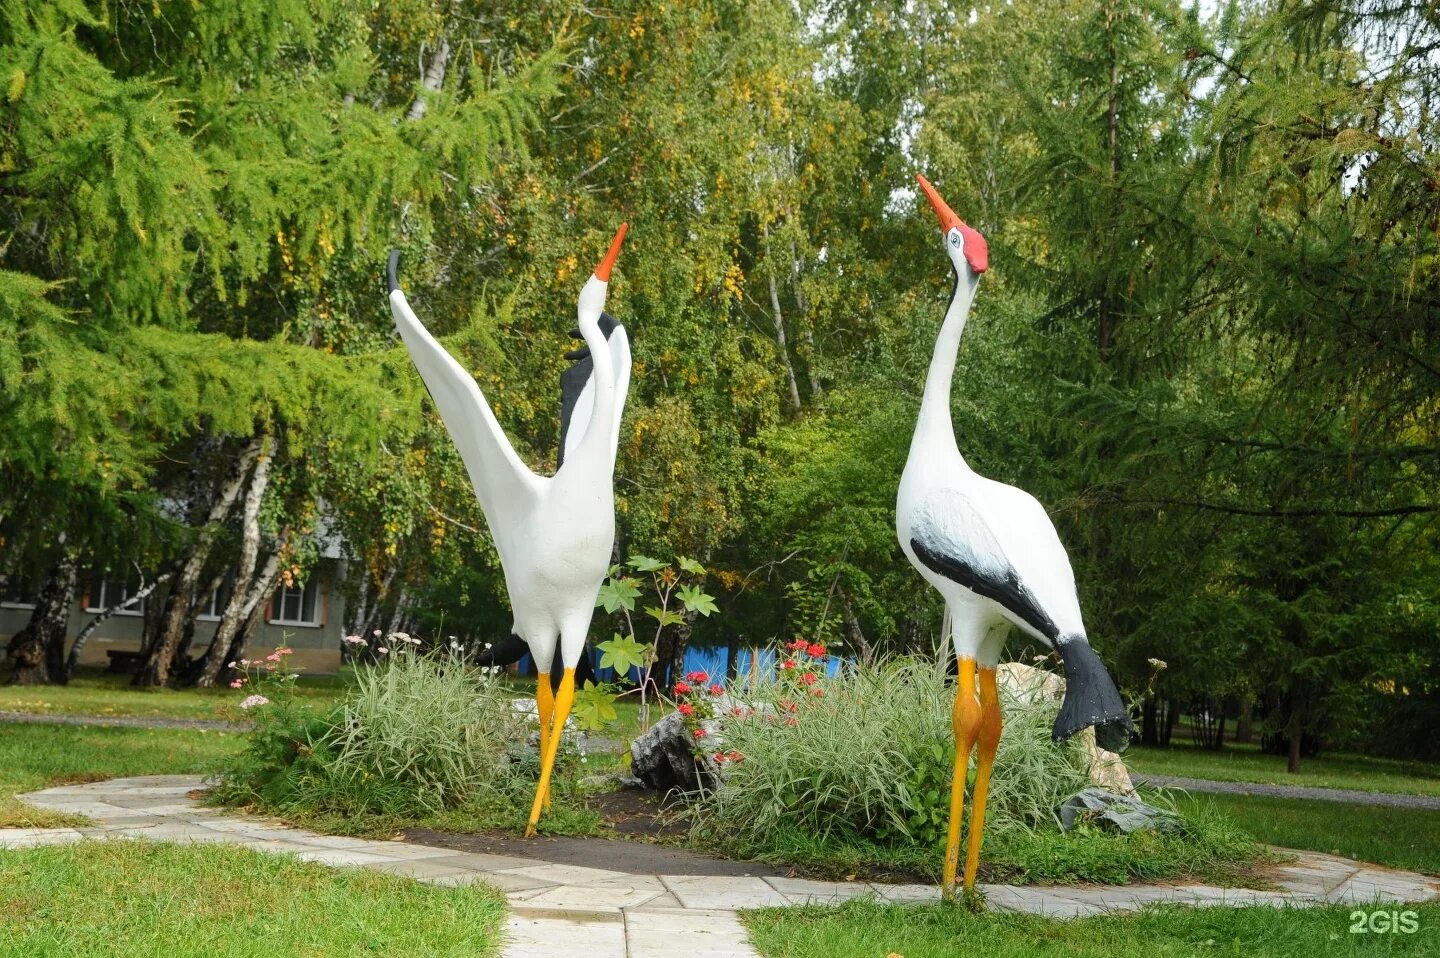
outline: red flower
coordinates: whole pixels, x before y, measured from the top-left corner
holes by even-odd
[[[798,666],[794,659],[787,659],[781,663],[781,668],[785,670],[793,670]]]
[[[743,754],[736,750],[732,750],[727,754],[727,759],[732,762],[737,762],[743,760]]]
[[[801,677],[801,681],[808,686],[813,685],[818,680],[818,676],[814,673],[806,672]]]
[[[810,694],[815,697],[823,697],[824,691],[819,687],[815,687],[810,690]]]
[[[789,726],[798,726],[798,720],[794,716],[786,717],[785,723]]]
[[[707,734],[705,729],[703,727],[695,729],[694,734],[695,738],[704,738]]]
[[[813,657],[824,657],[827,653],[826,646],[822,644],[816,643],[808,646],[808,654]]]
[[[741,707],[736,706],[731,709],[731,714],[736,717],[740,717],[743,715],[743,711]]]
[[[721,696],[724,692],[723,687],[717,683],[709,686],[708,691],[711,696]]]
[[[703,684],[709,681],[708,673],[704,671],[695,671],[686,674],[685,678],[689,682]]]
[[[689,684],[683,681],[677,681],[674,685],[674,690],[676,694],[684,695],[691,692],[692,688]]]
[[[727,759],[726,754],[718,752],[713,754],[713,759],[717,764],[724,763]]]
[[[677,706],[677,711],[684,716],[689,716],[693,714],[694,710],[693,706],[688,703],[682,703]]]
[[[809,643],[804,638],[798,638],[786,646],[787,650],[797,651],[806,649]]]
[[[779,703],[783,710],[789,712],[796,712],[799,706],[793,701],[786,699],[782,699]]]

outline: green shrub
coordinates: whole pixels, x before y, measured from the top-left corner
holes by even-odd
[[[903,872],[938,877],[949,816],[949,784],[954,753],[951,716],[954,688],[933,662],[894,660],[867,666],[848,666],[838,677],[820,681],[820,695],[797,696],[777,682],[734,693],[755,708],[722,720],[723,747],[740,753],[742,760],[726,763],[725,786],[701,798],[695,810],[698,836],[736,856],[807,865],[835,872]],[[1001,687],[1004,730],[992,775],[986,821],[987,876],[1019,880],[1106,880],[1241,867],[1254,859],[1254,845],[1214,822],[1187,822],[1178,836],[1118,835],[1083,827],[1061,834],[1056,809],[1064,800],[1089,784],[1086,753],[1078,740],[1056,746],[1049,737],[1059,702],[1020,703]]]
[[[440,654],[399,653],[378,664],[358,668],[354,687],[338,705],[321,712],[287,694],[288,680],[273,675],[257,686],[269,702],[249,709],[247,715],[255,724],[246,751],[221,770],[217,798],[224,803],[257,803],[274,810],[346,815],[430,815],[464,802],[483,802],[500,794],[517,794],[526,777],[507,753],[507,746],[522,740],[528,729],[525,717],[512,708],[510,694],[496,678]]]

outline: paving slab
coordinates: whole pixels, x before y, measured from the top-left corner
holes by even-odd
[[[784,894],[768,884],[766,880],[758,877],[694,876],[664,876],[662,880],[670,892],[676,896],[686,909],[710,909],[733,910],[786,905],[791,903]]]
[[[749,943],[746,929],[734,912],[690,909],[681,911],[627,911],[625,915],[625,939],[629,958],[757,958],[758,954]]]
[[[824,904],[837,903],[860,897],[870,897],[876,894],[875,889],[867,882],[828,882],[789,878],[772,877],[764,880],[774,889],[784,895],[790,904]]]
[[[626,958],[625,927],[620,915],[593,918],[559,917],[512,910],[504,925],[505,946],[503,952],[504,958],[554,958],[558,955],[573,954],[593,958]]]

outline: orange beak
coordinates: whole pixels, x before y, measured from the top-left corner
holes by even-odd
[[[594,276],[603,282],[609,282],[613,266],[618,256],[622,244],[628,229],[628,223],[622,223],[619,228],[606,254],[594,271]]]
[[[940,221],[942,233],[947,234],[953,229],[959,229],[964,239],[964,252],[971,269],[978,275],[984,273],[988,268],[988,245],[981,234],[963,222],[953,211],[923,175],[917,174],[917,180]]]
[[[916,178],[940,221],[942,233],[948,233],[951,229],[959,227],[964,224],[923,175],[917,174]]]

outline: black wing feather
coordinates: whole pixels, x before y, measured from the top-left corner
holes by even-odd
[[[566,353],[565,358],[572,361],[572,365],[561,373],[561,399],[562,403],[560,440],[557,458],[557,468],[563,464],[567,437],[576,404],[593,371],[593,362],[588,347],[582,346]],[[620,323],[607,313],[602,313],[599,322],[600,328],[607,341]],[[582,338],[578,330],[571,330],[571,337]]]

